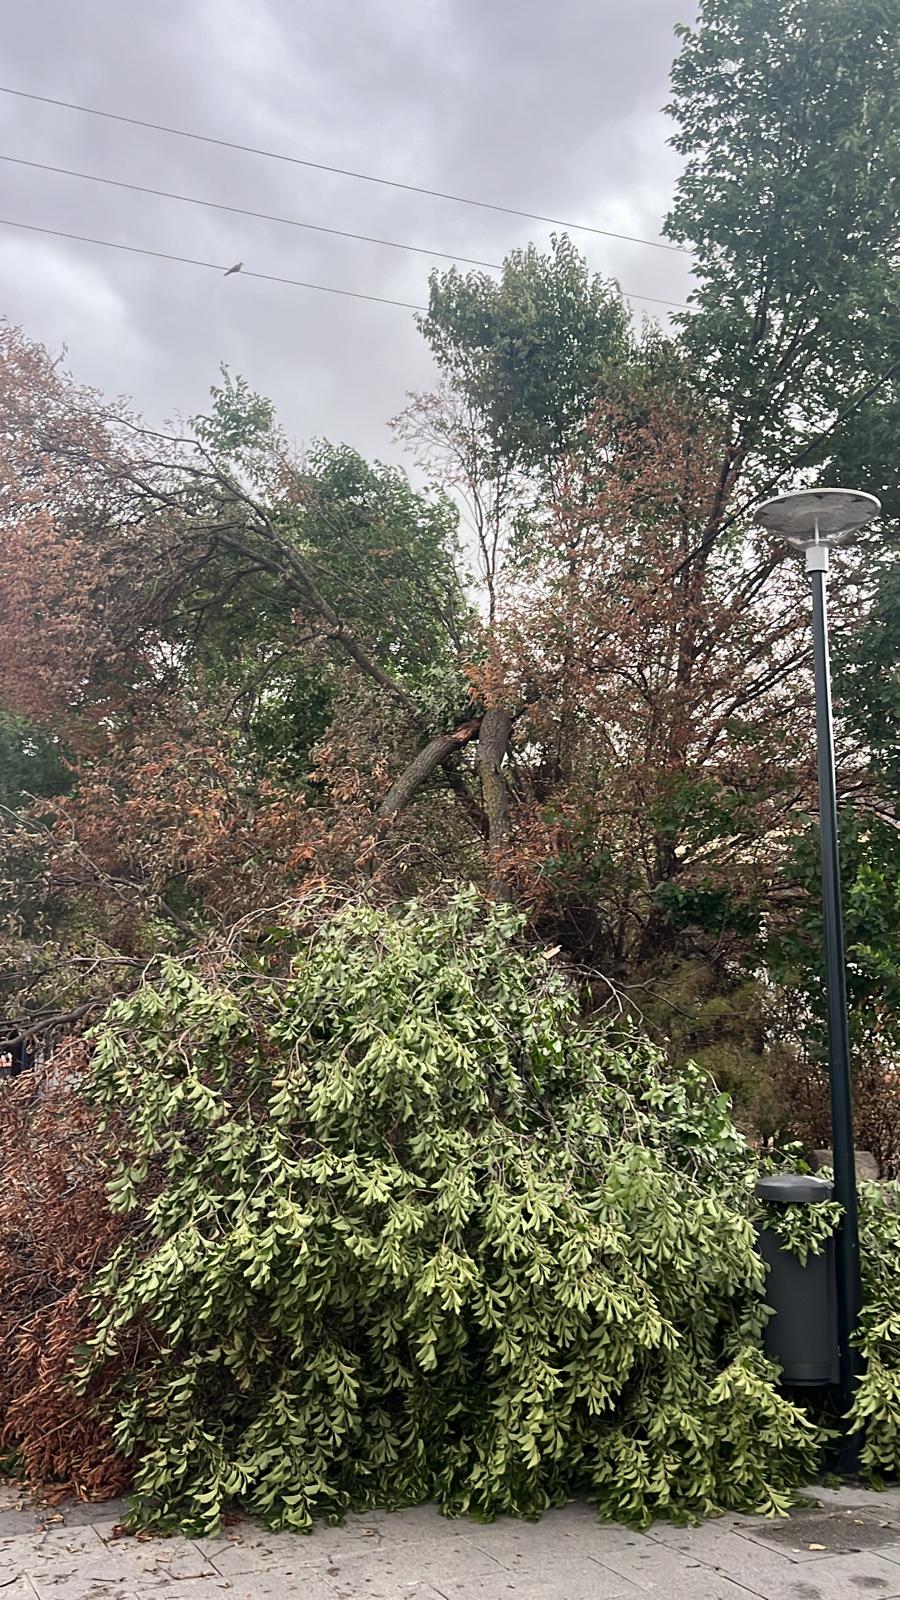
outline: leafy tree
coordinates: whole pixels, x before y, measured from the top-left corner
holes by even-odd
[[[728,425],[727,468],[732,476],[748,461],[768,477],[787,468],[811,435],[830,423],[900,356],[898,285],[900,139],[895,49],[900,11],[895,0],[702,0],[697,26],[680,28],[682,47],[673,67],[671,112],[678,124],[672,143],[688,159],[667,224],[670,237],[691,247],[696,261],[695,311],[682,319],[680,338],[705,397],[721,404]],[[868,414],[859,412],[844,438],[867,434]],[[825,465],[827,451],[811,458]]]
[[[508,255],[499,282],[483,273],[460,274],[457,269],[432,273],[429,311],[419,322],[439,366],[486,428],[494,453],[505,465],[546,474],[550,464],[569,454],[578,435],[589,420],[603,386],[614,383],[618,367],[634,358],[635,343],[626,309],[613,284],[591,274],[570,239],[554,238],[550,254],[544,257],[533,245]]]
[[[896,1007],[896,883],[900,880],[894,723],[896,547],[898,504],[893,460],[899,415],[900,118],[895,46],[900,13],[896,0],[736,0],[704,0],[696,27],[682,29],[682,49],[674,67],[672,112],[679,126],[672,142],[688,159],[667,226],[671,237],[692,247],[698,280],[693,314],[681,320],[680,339],[704,396],[720,406],[727,428],[720,503],[705,540],[734,527],[726,495],[737,487],[738,509],[800,470],[809,481],[857,484],[883,496],[885,519],[860,556],[841,555],[842,568],[856,568],[857,598],[835,627],[836,688],[844,762],[841,781],[854,1037],[871,1099],[873,1050],[889,1074]],[[804,1003],[796,1013],[796,1083],[821,1072],[821,945],[813,840],[782,866],[792,915],[775,915],[761,957]],[[827,1123],[826,1102],[820,1093],[816,1117],[820,1142]],[[790,1102],[791,1074],[781,1076],[782,1092]],[[877,1135],[887,1151],[896,1137]]]
[[[323,444],[300,462],[288,455],[266,404],[226,374],[190,438],[165,438],[78,389],[38,346],[6,329],[0,366],[7,419],[0,588],[8,618],[0,659],[6,701],[31,720],[48,751],[64,739],[72,758],[72,790],[13,823],[4,840],[8,876],[28,887],[30,935],[41,922],[49,962],[36,965],[58,990],[49,1011],[81,1010],[84,980],[66,966],[67,945],[96,936],[135,962],[156,943],[183,943],[211,921],[241,915],[282,896],[311,874],[357,872],[393,753],[469,702],[459,654],[472,620],[455,564],[454,512],[443,498],[416,496],[400,473]],[[22,977],[34,1021],[49,1009],[34,994],[35,952],[29,941],[11,965],[11,995]],[[454,838],[454,826],[433,823],[426,802],[424,830]],[[410,850],[405,840],[398,872],[410,874]],[[346,815],[335,832],[336,807]]]
[[[151,929],[162,916],[174,944],[271,888],[289,895],[309,876],[365,879],[392,897],[477,876],[497,898],[518,899],[573,959],[595,965],[661,1025],[668,1002],[673,1046],[739,1064],[746,1081],[771,1048],[771,984],[782,929],[802,926],[807,892],[793,853],[814,806],[808,640],[801,579],[781,549],[749,527],[753,502],[790,472],[818,482],[838,474],[880,489],[898,419],[894,367],[896,126],[891,28],[896,1],[705,0],[673,71],[673,109],[686,165],[668,226],[696,255],[698,288],[674,335],[632,331],[615,286],[591,275],[568,240],[512,254],[498,284],[481,274],[435,274],[423,329],[443,374],[440,393],[416,398],[399,425],[445,491],[415,494],[401,474],[325,444],[298,460],[287,448],[268,404],[226,373],[188,438],[161,439],[74,389],[46,357],[9,333],[2,382],[14,425],[4,438],[13,532],[0,584],[22,626],[1,662],[8,705],[50,724],[81,761],[76,791],[56,806],[49,876],[83,919],[98,904],[102,929],[126,938],[111,899],[130,896]],[[832,589],[841,705],[840,782],[860,839],[891,814],[891,572],[847,553]],[[465,505],[482,594],[472,592],[448,495]],[[798,1055],[814,1055],[815,1037],[799,1020],[815,987],[811,968],[793,990]],[[679,989],[702,996],[708,1031],[679,1028],[674,1008]],[[741,1018],[726,1038],[721,1015],[732,998]],[[207,809],[189,804],[192,762]]]
[[[520,582],[523,549],[538,596],[581,494],[609,550],[610,587],[617,584],[631,603],[607,608],[609,634],[620,643],[618,671],[636,673],[639,699],[659,741],[645,766],[617,745],[606,764],[589,766],[577,802],[563,789],[549,797],[546,750],[536,764],[538,785],[545,785],[542,831],[529,847],[520,837],[519,864],[559,888],[560,928],[584,952],[585,923],[601,932],[589,946],[592,958],[615,971],[622,930],[633,926],[636,896],[652,906],[639,983],[664,984],[693,964],[693,983],[715,980],[724,999],[746,983],[758,960],[760,917],[784,902],[793,839],[804,827],[813,803],[812,773],[803,771],[802,747],[810,749],[808,634],[798,581],[793,594],[776,549],[746,532],[754,502],[792,471],[817,482],[839,476],[878,489],[892,482],[891,450],[898,418],[896,5],[848,0],[846,4],[707,0],[695,28],[682,30],[682,49],[673,71],[674,144],[688,159],[668,225],[670,236],[694,252],[698,286],[674,340],[613,338],[600,314],[606,290],[571,271],[570,245],[538,271],[529,257],[515,257],[499,286],[473,274],[435,276],[426,331],[453,394],[460,398],[442,420],[434,404],[419,404],[408,423],[417,423],[432,455],[443,441],[448,471],[489,514],[475,517],[493,620],[502,583]],[[855,659],[855,706],[849,704],[840,778],[856,806],[881,812],[890,803],[879,788],[891,708],[890,575],[875,590],[867,556],[844,555],[833,587],[837,647],[848,686]],[[529,783],[521,753],[545,714],[559,735],[558,685],[592,673],[599,691],[592,717],[609,728],[616,649],[573,649],[559,616],[578,614],[583,642],[589,606],[581,606],[584,569],[573,559],[572,601],[525,626],[548,650],[541,690],[522,674],[491,713],[500,733],[492,761],[498,841],[510,845],[510,818]],[[638,440],[653,434],[663,394],[677,402],[690,436],[703,441],[706,494],[656,496],[630,526],[600,516],[605,493],[622,502],[622,454],[597,453],[598,438],[608,453],[609,426],[590,427],[616,409]],[[710,670],[730,650],[728,667],[740,676],[765,662],[754,702],[754,688],[739,689],[721,749],[731,772],[720,791],[690,753],[692,717],[700,731],[716,682]],[[692,847],[684,831],[706,832],[709,873],[690,872]],[[747,808],[736,828],[743,773],[747,798],[769,808],[766,827]],[[760,896],[754,917],[743,869],[755,853]],[[544,330],[547,360],[533,358],[548,300],[554,307],[554,333]],[[645,660],[629,657],[629,634],[635,617],[646,643]],[[484,679],[493,694],[504,680],[489,650]],[[625,775],[641,803],[614,808]],[[523,545],[521,475],[527,475],[527,539]],[[654,816],[656,840],[640,843],[641,822]],[[666,635],[676,659],[668,697]],[[641,563],[635,540],[644,540],[656,559]],[[541,428],[546,409],[561,423],[557,432]],[[707,1041],[727,1056],[729,1047],[716,1032]],[[592,353],[586,363],[570,358],[576,347]],[[749,693],[753,715],[743,715],[741,693]],[[775,788],[762,775],[768,751]],[[760,990],[756,1009],[761,1018],[769,998]]]
[[[0,669],[3,707],[10,713],[53,728],[56,736],[74,731],[73,717],[90,698],[93,729],[104,694],[114,703],[129,683],[129,671],[117,657],[119,642],[110,626],[112,617],[126,615],[134,602],[129,592],[130,562],[136,543],[120,482],[123,461],[108,412],[95,393],[77,387],[43,348],[9,325],[0,327],[0,579],[4,623],[0,636]]]
[[[900,795],[900,742],[897,738],[900,716],[900,567],[897,557],[897,538],[889,531],[882,545],[867,552],[867,592],[862,614],[837,638],[835,682],[845,720],[870,755],[879,779],[879,791],[886,811],[896,810]]]
[[[110,1210],[105,1191],[115,1134],[99,1132],[97,1115],[74,1088],[83,1067],[83,1045],[78,1041],[52,1064],[0,1083],[0,1160],[4,1177],[0,1200],[0,1413],[5,1471],[14,1470],[47,1493],[50,1485],[99,1501],[126,1491],[130,1479],[127,1464],[113,1451],[109,1430],[98,1417],[93,1396],[78,1395],[73,1379],[75,1351],[94,1330],[87,1285],[99,1262],[107,1260],[128,1223]]]

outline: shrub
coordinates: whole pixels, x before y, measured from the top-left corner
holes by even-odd
[[[85,1378],[103,1386],[116,1450],[135,1459],[136,1522],[210,1530],[232,1497],[271,1524],[307,1528],[314,1516],[436,1498],[446,1510],[531,1515],[578,1492],[608,1513],[642,1524],[659,1512],[692,1517],[714,1506],[778,1510],[818,1463],[820,1434],[802,1412],[778,1393],[760,1347],[762,1274],[749,1215],[756,1170],[724,1100],[694,1068],[673,1075],[652,1046],[580,1024],[576,996],[549,961],[522,946],[516,916],[470,893],[436,913],[414,905],[397,914],[350,906],[299,941],[290,977],[267,976],[264,963],[207,977],[170,961],[158,982],[113,1005],[96,1034],[89,1094],[127,1135],[109,1190],[112,1207],[132,1225],[96,1279],[96,1328]]]

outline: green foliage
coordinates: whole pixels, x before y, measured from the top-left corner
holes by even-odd
[[[12,811],[20,809],[29,799],[52,796],[65,792],[71,782],[71,775],[60,740],[51,733],[30,723],[26,718],[0,711],[0,805]]]
[[[308,775],[313,747],[326,731],[334,708],[334,690],[328,673],[322,667],[316,672],[310,671],[301,660],[282,673],[274,672],[268,676],[265,694],[258,697],[248,719],[248,744],[266,771],[281,769],[301,781]]]
[[[652,900],[672,929],[680,932],[693,927],[712,934],[720,934],[725,928],[738,931],[745,937],[750,937],[758,930],[759,912],[737,900],[731,889],[720,883],[712,883],[708,880],[684,885],[670,879],[658,883],[653,889]]]
[[[643,1523],[658,1513],[693,1517],[715,1505],[778,1510],[818,1461],[818,1432],[776,1389],[760,1348],[762,1271],[748,1214],[754,1165],[721,1097],[695,1069],[673,1076],[653,1048],[580,1025],[575,998],[556,968],[520,944],[520,920],[467,891],[438,915],[414,904],[395,916],[355,905],[299,938],[292,976],[278,982],[234,968],[227,986],[170,963],[161,983],[112,1006],[95,1038],[91,1093],[122,1129],[124,1149],[109,1196],[137,1225],[97,1282],[98,1323],[90,1360],[96,1382],[111,1360],[115,1446],[136,1459],[137,1522],[213,1529],[232,1496],[272,1524],[307,1528],[314,1516],[435,1497],[450,1512],[534,1514],[574,1492],[590,1496],[604,1513]]]
[[[635,1016],[653,1038],[665,1041],[667,1053],[677,1066],[690,1061],[707,1072],[711,1081],[730,1096],[736,1122],[744,1131],[769,1137],[783,1133],[785,1109],[773,1078],[775,1065],[782,1065],[781,1046],[769,1037],[766,987],[757,973],[750,973],[733,961],[713,959],[701,935],[691,956],[657,956],[627,996]]]
[[[852,1416],[866,1434],[862,1463],[872,1475],[900,1475],[900,1293],[898,1289],[898,1263],[900,1259],[900,1181],[890,1185],[869,1183],[860,1185],[860,1228],[864,1295],[860,1345],[867,1364]]]
[[[54,907],[48,900],[46,875],[47,833],[29,817],[32,804],[66,792],[71,787],[73,774],[60,739],[49,731],[9,712],[0,712],[0,1012],[10,1017],[22,1015],[21,987],[26,986],[28,1001],[40,994],[43,981],[53,972],[58,986],[59,952],[48,936]]]
[[[681,320],[679,342],[704,400],[718,404],[726,424],[732,461],[748,481],[773,488],[794,461],[817,481],[861,486],[883,497],[885,524],[858,563],[858,605],[851,626],[834,637],[836,701],[846,728],[869,757],[869,815],[842,815],[850,1010],[856,1053],[889,1066],[900,1044],[898,970],[900,853],[891,817],[900,788],[896,730],[899,707],[896,642],[900,595],[895,554],[897,513],[896,438],[900,419],[898,266],[900,262],[900,93],[896,65],[900,0],[701,0],[696,26],[679,29],[683,44],[672,74],[673,145],[687,158],[666,231],[695,252],[697,284],[693,314]],[[763,923],[763,939],[751,942],[796,1022],[796,1055],[822,1061],[824,1012],[817,841],[811,834],[781,870],[780,879],[803,892]]]
[[[191,417],[191,425],[196,437],[217,463],[238,470],[252,482],[258,484],[266,480],[265,468],[271,458],[271,447],[278,439],[274,408],[270,401],[254,392],[243,376],[234,377],[224,363],[221,368],[221,383],[210,387],[211,405],[210,413]]]
[[[900,727],[900,565],[897,535],[880,540],[867,555],[868,593],[863,618],[857,618],[851,630],[844,631],[835,640],[835,686],[844,718],[863,740],[871,755],[883,791],[895,808],[900,802],[900,739],[896,736]],[[899,427],[895,425],[894,442]]]
[[[542,255],[534,245],[509,253],[499,283],[483,273],[460,274],[456,269],[432,274],[428,315],[421,320],[422,330],[438,363],[483,422],[493,447],[509,466],[538,469],[574,447],[606,384],[610,384],[618,367],[635,357],[628,313],[613,283],[589,273],[586,263],[566,235],[553,240],[552,254]]]
[[[872,1477],[900,1475],[900,1233],[900,1183],[860,1183],[858,1191],[863,1301],[860,1322],[859,1346],[864,1358],[864,1371],[847,1424],[865,1433],[861,1464]],[[805,1263],[810,1254],[819,1254],[839,1221],[840,1208],[833,1200],[810,1205],[761,1207],[759,1221],[778,1235],[785,1247]]]
[[[881,818],[847,813],[841,819],[841,846],[848,1001],[853,1040],[861,1041],[870,1033],[875,1015],[889,1019],[896,1046],[900,1046],[900,851],[896,827]],[[809,1040],[813,1055],[824,1054],[824,975],[822,961],[823,939],[818,832],[812,829],[798,844],[788,870],[789,879],[805,890],[802,911],[767,943],[766,958],[775,977],[806,998],[810,1015]]]
[[[667,226],[670,237],[691,244],[698,264],[697,314],[683,319],[681,339],[708,398],[719,397],[734,421],[737,440],[780,457],[836,412],[897,356],[900,136],[896,46],[900,15],[898,0],[702,0],[697,28],[681,28],[682,48],[672,70],[673,112],[679,127],[671,142],[687,159]],[[842,439],[870,439],[872,410],[856,419]]]
[[[355,623],[370,646],[390,661],[392,669],[413,684],[439,664],[448,667],[470,624],[470,613],[463,589],[457,537],[458,511],[448,498],[440,494],[427,498],[412,489],[403,471],[379,463],[369,464],[353,449],[321,443],[310,455],[308,476],[303,485],[303,514],[296,522],[296,536],[313,565],[322,591],[344,621]]]
[[[180,595],[166,596],[159,622],[168,653],[202,678],[191,694],[215,693],[238,715],[250,754],[301,777],[309,770],[312,748],[330,726],[347,661],[333,640],[339,631],[355,636],[396,682],[420,699],[424,719],[434,715],[442,728],[444,706],[467,703],[460,658],[473,626],[457,540],[458,511],[445,495],[419,495],[399,469],[366,461],[352,448],[319,442],[298,465],[274,425],[271,404],[225,372],[209,415],[192,420],[209,472],[179,486],[182,508],[202,525],[201,547]],[[207,544],[219,526],[239,537],[239,554],[211,561]],[[298,589],[290,580],[299,560],[307,577]]]
[[[761,1208],[760,1223],[777,1235],[783,1248],[792,1252],[804,1266],[809,1257],[821,1254],[828,1240],[832,1237],[841,1217],[841,1207],[833,1199],[801,1205],[767,1205]]]

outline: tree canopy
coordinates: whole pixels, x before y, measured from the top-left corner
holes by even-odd
[[[500,274],[435,272],[421,324],[439,379],[395,420],[418,476],[324,439],[294,450],[249,379],[221,371],[205,412],[171,434],[83,387],[27,333],[0,324],[0,981],[5,1044],[43,1044],[36,1080],[0,1082],[0,1436],[32,1481],[51,1476],[93,1496],[134,1488],[134,1522],[209,1531],[235,1499],[273,1525],[298,1527],[357,1508],[437,1498],[446,1510],[532,1515],[574,1493],[633,1523],[724,1508],[778,1511],[822,1463],[824,1417],[786,1397],[763,1350],[764,1276],[753,1230],[763,1219],[798,1253],[821,1250],[837,1219],[833,1203],[763,1217],[754,1198],[759,1169],[829,1144],[808,597],[799,561],[753,521],[756,505],[777,488],[842,482],[883,496],[882,526],[835,559],[829,587],[857,1139],[900,1177],[900,844],[897,748],[900,495],[893,458],[900,415],[898,0],[701,0],[697,25],[681,30],[670,107],[683,166],[666,229],[694,258],[689,311],[636,328],[615,282],[593,273],[567,237],[511,252]],[[861,1186],[864,1375],[851,1414],[870,1474],[900,1471],[897,1184]]]
[[[696,1055],[737,1095],[741,1117],[771,1134],[793,1115],[789,1082],[815,1078],[822,1057],[811,822],[815,801],[808,624],[799,565],[752,523],[755,503],[780,484],[842,480],[884,494],[882,530],[835,563],[832,598],[848,903],[858,920],[852,989],[859,1046],[887,1059],[896,991],[890,949],[897,932],[896,476],[891,466],[898,400],[896,0],[703,0],[695,27],[683,29],[672,81],[673,142],[686,159],[666,228],[694,257],[692,307],[670,329],[633,326],[615,282],[591,273],[568,238],[512,252],[500,274],[435,272],[421,326],[441,378],[436,392],[413,396],[396,429],[426,470],[428,487],[331,441],[291,451],[266,400],[226,371],[185,433],[167,437],[79,386],[23,332],[0,331],[1,702],[9,756],[3,881],[7,920],[6,1004],[26,1028],[95,1005],[152,950],[174,951],[318,884],[357,886],[389,902],[473,882],[523,910],[531,929],[587,974],[591,1005],[622,1004],[678,1059]]]

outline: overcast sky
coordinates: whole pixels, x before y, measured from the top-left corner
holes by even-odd
[[[657,236],[679,169],[664,115],[676,22],[693,19],[693,0],[278,0],[7,0],[4,10],[4,84],[375,175],[652,238]],[[75,375],[109,393],[127,394],[152,421],[201,409],[222,361],[275,400],[282,422],[299,442],[315,436],[348,441],[369,455],[397,458],[387,425],[410,389],[428,387],[435,376],[411,311],[216,273],[0,227],[0,311],[57,351],[64,343]],[[25,158],[491,261],[552,231],[535,223],[0,95],[0,154]],[[144,247],[409,301],[425,300],[430,258],[121,191],[0,163],[1,216]],[[617,276],[624,290],[684,300],[689,261],[683,255],[572,232],[595,269]],[[667,313],[634,300],[635,312]]]

